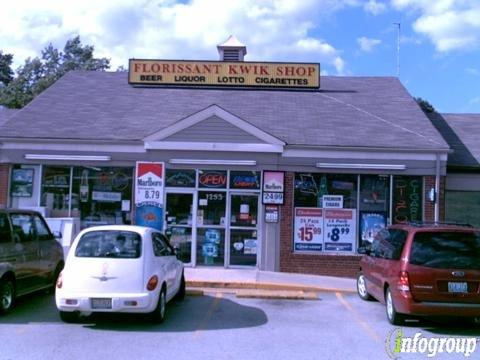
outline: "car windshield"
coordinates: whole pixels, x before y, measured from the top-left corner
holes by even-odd
[[[104,230],[100,231],[96,231],[88,232],[81,237],[76,248],[75,255],[77,257],[102,258],[139,258],[141,254],[141,237],[138,233],[129,231],[109,230]]]
[[[455,269],[480,269],[480,233],[476,232],[420,232],[415,235],[410,256],[410,263],[417,265],[434,268]]]

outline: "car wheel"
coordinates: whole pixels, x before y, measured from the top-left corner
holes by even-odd
[[[73,312],[59,311],[59,315],[62,321],[66,323],[75,323],[79,321],[79,315],[77,312]]]
[[[179,289],[175,297],[176,300],[180,301],[184,300],[186,291],[186,285],[185,281],[184,274],[182,273],[180,285]]]
[[[5,280],[0,280],[0,314],[6,313],[10,311],[12,308],[14,304],[15,298],[15,288],[13,283],[12,280],[8,279],[3,279]]]
[[[403,314],[399,314],[396,310],[394,305],[393,298],[391,292],[389,288],[387,288],[386,291],[385,295],[386,309],[387,318],[389,322],[393,325],[402,325],[404,322],[405,318]]]
[[[364,276],[362,272],[360,272],[357,277],[357,292],[359,296],[362,300],[368,301],[373,299],[373,297],[368,293],[365,276]]]
[[[156,323],[161,323],[164,321],[166,312],[166,290],[164,286],[163,286],[159,296],[158,302],[156,308],[152,314],[153,321]]]

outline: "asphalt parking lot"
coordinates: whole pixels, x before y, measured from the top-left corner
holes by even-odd
[[[232,294],[214,293],[204,296],[189,296],[182,302],[168,304],[166,321],[159,325],[151,324],[146,317],[127,315],[109,315],[86,318],[79,324],[63,324],[58,317],[53,296],[42,293],[20,299],[13,312],[0,318],[0,360],[15,359],[180,359],[388,359],[399,354],[391,353],[392,345],[399,329],[389,325],[385,319],[384,306],[376,302],[363,302],[354,294],[326,292],[319,294],[319,300],[238,299]],[[414,321],[402,328],[403,334],[412,336],[421,331],[423,337],[480,337],[480,327],[467,325],[451,320],[445,323]],[[465,359],[465,355],[445,352],[434,358],[447,359]],[[401,354],[401,359],[428,359],[427,354]],[[469,358],[478,358],[480,354],[479,348]]]

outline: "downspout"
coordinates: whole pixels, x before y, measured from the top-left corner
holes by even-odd
[[[440,203],[439,205],[440,199],[439,200],[440,194],[440,175],[441,177],[440,170],[440,155],[438,152],[436,155],[436,168],[435,189],[435,195],[434,216],[434,221],[438,223],[440,216]]]

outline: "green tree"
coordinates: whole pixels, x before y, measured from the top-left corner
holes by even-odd
[[[13,55],[11,54],[4,54],[0,49],[0,82],[3,86],[7,86],[13,79],[13,75],[14,75],[13,71],[11,67],[13,59]]]
[[[0,88],[0,104],[10,108],[22,108],[61,77],[71,70],[81,70],[104,71],[110,68],[110,60],[106,58],[94,58],[94,47],[88,45],[82,46],[79,36],[67,41],[64,47],[63,52],[59,51],[50,44],[43,49],[40,57],[30,58],[26,59],[25,64],[18,69],[16,76],[3,87]]]
[[[415,97],[414,99],[420,107],[424,113],[429,114],[427,113],[432,113],[436,112],[436,110],[433,105],[426,100],[421,98],[422,97]]]

